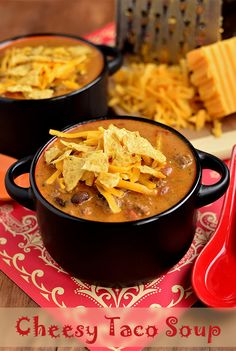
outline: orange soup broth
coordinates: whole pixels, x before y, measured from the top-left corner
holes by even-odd
[[[100,197],[95,187],[90,187],[81,182],[78,185],[75,189],[68,193],[64,193],[56,182],[51,185],[46,185],[45,182],[56,170],[50,165],[46,165],[43,152],[36,165],[35,174],[36,183],[40,193],[51,205],[68,214],[76,217],[94,221],[109,222],[119,222],[135,220],[156,215],[171,208],[187,195],[194,183],[196,176],[196,165],[194,157],[188,145],[176,135],[168,130],[155,125],[130,119],[130,120],[115,119],[109,120],[97,121],[81,125],[67,132],[73,132],[89,130],[97,130],[98,126],[102,126],[106,129],[111,123],[119,128],[125,128],[131,131],[138,131],[141,136],[149,140],[154,147],[158,138],[161,134],[161,147],[160,149],[167,159],[167,163],[164,167],[166,170],[171,169],[171,173],[165,179],[160,181],[160,185],[158,185],[158,194],[154,196],[145,195],[131,191],[127,191],[124,196],[127,200],[121,212],[115,214],[111,212],[105,200]],[[89,199],[81,204],[72,204],[71,199],[74,193],[84,191],[89,194]],[[190,166],[183,168],[179,162],[181,155],[185,157],[188,156],[192,161]],[[135,209],[139,205],[148,210],[144,213],[139,213],[138,216],[134,215]],[[66,206],[61,206],[55,199],[58,198],[62,199]],[[68,141],[76,142],[76,139],[65,139]],[[57,141],[47,147],[50,147],[59,142]]]

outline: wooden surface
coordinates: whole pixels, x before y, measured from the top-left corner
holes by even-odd
[[[203,129],[204,130],[198,131],[181,131],[191,142],[195,148],[205,151],[225,160],[230,158],[233,146],[236,144],[236,114],[232,115],[222,119],[222,130],[223,132],[221,137],[217,138],[213,136],[208,126]]]
[[[19,0],[0,0],[0,40],[23,34],[37,32],[59,32],[80,35],[84,35],[101,27],[114,20],[114,0]],[[37,307],[36,303],[26,295],[23,291],[0,271],[0,307]],[[194,348],[195,351],[206,351],[210,350],[215,351],[223,350],[223,348]],[[158,350],[172,351],[176,350],[176,348],[158,348]],[[34,350],[30,344],[31,348],[18,348],[15,350]],[[69,350],[76,350],[73,348],[60,348],[60,351]],[[47,348],[48,351],[56,351],[57,348]],[[235,350],[235,348],[227,349],[228,350]],[[37,348],[38,351],[45,350]],[[186,350],[178,348],[179,351]],[[1,348],[2,351],[7,349]]]
[[[206,125],[203,129],[199,131],[187,129],[183,129],[179,130],[186,138],[190,140],[193,146],[198,149],[209,153],[214,155],[224,160],[229,159],[234,145],[236,145],[236,114],[231,115],[222,119],[222,130],[223,132],[220,138],[214,136],[211,132],[211,125]],[[122,109],[117,107],[114,109],[117,115],[130,115]],[[142,115],[136,114],[136,116],[142,117]]]

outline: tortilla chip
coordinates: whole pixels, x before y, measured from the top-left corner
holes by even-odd
[[[137,132],[132,132],[125,129],[124,128],[120,129],[113,125],[110,125],[108,129],[108,134],[110,130],[111,131],[114,139],[114,134],[120,142],[126,147],[130,155],[135,154],[148,156],[156,160],[160,163],[164,163],[166,162],[166,158],[165,157],[160,151],[155,149],[148,140],[140,136],[141,135]]]
[[[53,164],[55,164],[67,158],[71,154],[72,150],[70,149],[68,150],[67,150],[59,157],[51,162]]]
[[[22,64],[22,65],[14,67],[8,70],[8,75],[11,76],[23,77],[27,74],[28,74],[31,69],[31,65],[29,64]]]
[[[135,153],[140,155],[144,155],[148,156],[162,164],[166,163],[166,158],[160,151],[155,149],[148,140],[135,133],[132,133],[129,135],[124,136],[123,141],[124,145],[127,146],[128,149],[130,153]]]
[[[27,92],[28,93],[32,92],[32,87],[31,87],[27,85],[12,85],[14,86],[10,86],[6,88],[6,91],[9,92],[19,92],[23,93]]]
[[[30,99],[44,99],[51,98],[53,95],[53,90],[49,89],[41,90],[37,89],[33,89],[33,90],[29,92],[25,92],[24,94],[25,98]]]
[[[41,84],[43,72],[43,68],[40,66],[32,68],[31,69],[31,70],[27,72],[27,74],[19,80],[19,84],[26,85],[33,87],[37,87],[37,88],[41,87]]]
[[[109,188],[113,188],[117,186],[119,182],[120,178],[120,177],[119,173],[108,173],[102,172],[98,175],[97,180],[103,185],[104,185]]]
[[[101,150],[96,150],[96,151],[89,153],[85,159],[85,161],[83,166],[83,170],[85,170],[90,171],[98,173],[103,172],[108,172],[108,168],[109,166],[108,162],[108,158],[106,154]]]
[[[50,164],[50,162],[57,158],[61,153],[63,151],[56,146],[52,146],[54,147],[51,147],[45,151],[45,160],[47,164]]]
[[[81,143],[65,142],[67,141],[61,140],[60,141],[61,143],[70,149],[75,150],[81,152],[89,152],[96,149],[93,148],[95,147],[88,146]]]
[[[118,128],[113,125],[110,125],[108,129],[104,131],[104,152],[109,156],[107,157],[112,157],[113,161],[112,162],[113,165],[125,167],[141,161],[140,157],[134,153],[133,154],[128,151],[122,144],[123,142],[123,136],[126,134],[122,130]]]
[[[108,129],[104,131],[104,136],[103,134],[104,142],[104,151],[107,155],[112,157],[115,158],[117,154],[121,154],[123,152],[123,148],[119,140],[110,129],[109,127]]]
[[[63,174],[65,186],[67,191],[70,191],[74,189],[83,175],[84,171],[82,168],[84,164],[84,160],[80,158],[74,156],[70,156],[64,160],[63,167]]]

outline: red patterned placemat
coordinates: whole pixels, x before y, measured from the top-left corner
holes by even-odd
[[[147,284],[129,288],[115,289],[90,285],[72,277],[61,269],[49,255],[42,244],[35,214],[14,202],[0,203],[0,266],[3,272],[28,294],[33,300],[41,306],[54,307],[60,306],[73,307],[81,306],[90,307],[148,307],[152,305],[167,307],[188,307],[197,301],[192,289],[190,279],[192,266],[196,257],[216,227],[222,203],[222,198],[216,202],[205,207],[198,211],[198,220],[194,240],[190,249],[180,262],[165,275]],[[204,173],[204,182],[213,182],[217,175],[213,170]]]
[[[14,202],[0,203],[0,268],[10,278],[36,302],[41,306],[50,307],[61,306],[74,307],[78,306],[93,307],[147,307],[155,305],[166,307],[181,306],[189,307],[197,300],[192,290],[190,278],[192,265],[196,257],[216,227],[222,203],[222,199],[198,211],[198,220],[193,244],[187,253],[177,265],[165,275],[147,284],[136,286],[131,288],[117,289],[105,288],[86,284],[70,276],[59,267],[49,255],[42,244],[36,218],[35,213],[26,209]],[[97,43],[113,44],[114,40],[114,25],[112,24],[86,37]],[[208,182],[217,177],[217,173],[208,171],[204,173],[204,181]]]

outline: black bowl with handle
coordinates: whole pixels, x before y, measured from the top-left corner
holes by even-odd
[[[21,159],[11,166],[6,175],[6,188],[11,197],[27,208],[32,209],[36,211],[40,232],[45,246],[53,258],[67,271],[74,276],[93,284],[108,286],[129,286],[149,281],[163,274],[181,259],[191,245],[195,233],[196,217],[197,208],[204,206],[220,198],[227,189],[229,182],[229,172],[227,166],[215,156],[195,149],[185,137],[173,129],[159,123],[145,119],[123,116],[115,119],[131,119],[140,122],[158,126],[176,135],[185,142],[192,153],[196,167],[196,175],[193,185],[186,195],[178,203],[167,210],[152,217],[126,222],[103,222],[78,218],[67,214],[56,208],[43,197],[36,185],[36,166],[38,161],[47,147],[55,138],[41,148],[35,155]],[[202,177],[202,171],[207,168],[214,170],[221,174],[221,179],[214,185],[203,185],[201,181]],[[30,173],[30,187],[26,189],[19,187],[13,179],[24,173]],[[112,122],[115,118],[102,118],[108,120]]]
[[[122,55],[116,48],[104,45],[96,45],[82,38],[72,35],[48,33],[42,34],[30,34],[13,38],[0,42],[0,60],[6,49],[14,47],[18,47],[44,45],[52,46],[59,45],[75,45],[77,44],[86,45],[96,50],[103,60],[101,70],[95,78],[79,90],[75,90],[67,94],[44,99],[33,100],[29,99],[19,99],[0,96],[0,153],[19,158],[35,152],[44,143],[48,140],[48,132],[50,128],[61,129],[68,125],[77,123],[86,119],[106,115],[108,108],[108,99],[107,90],[108,76],[116,72],[122,66]]]

